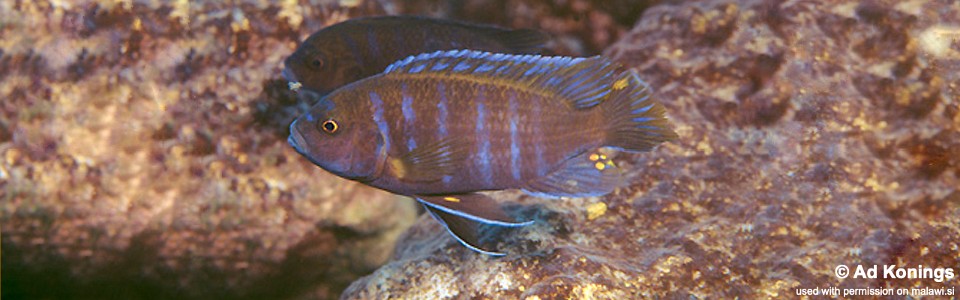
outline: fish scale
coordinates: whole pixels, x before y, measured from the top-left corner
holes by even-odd
[[[486,111],[492,111],[497,113],[486,113],[483,121],[485,133],[476,133],[490,135],[490,159],[481,160],[480,151],[481,147],[479,139],[467,142],[463,146],[471,151],[469,160],[474,161],[474,165],[464,166],[471,174],[483,175],[483,163],[494,163],[513,160],[509,145],[509,137],[511,133],[509,126],[510,120],[505,112],[509,110],[509,103],[488,101],[485,104]],[[464,101],[459,101],[451,110],[459,112],[451,119],[458,120],[474,120],[470,122],[458,122],[454,124],[445,124],[449,131],[458,135],[468,135],[476,130],[478,125],[476,119],[478,115],[477,110],[472,108],[477,107],[479,94],[472,95],[460,95],[459,99],[468,99]],[[525,128],[535,128],[539,126],[528,122],[523,116],[530,112],[529,107],[535,105],[543,106],[536,101],[530,101],[524,105],[518,105],[518,127]],[[530,136],[531,131],[517,133],[526,139],[520,141],[521,145],[528,145],[520,149],[520,155],[533,152],[530,148],[541,140],[538,136]],[[416,136],[437,136],[431,131],[440,126],[422,126],[416,128],[419,132],[407,133]],[[507,92],[492,85],[486,88],[487,98],[496,98]],[[513,178],[511,169],[501,169],[491,176],[498,178]],[[431,103],[427,101],[417,101],[416,103],[423,105],[417,107],[417,111],[431,110]],[[502,185],[507,185],[513,182],[495,182],[490,188],[495,189]],[[433,95],[426,93],[421,96],[428,99],[439,98],[439,95]],[[559,159],[562,155],[548,155],[544,159],[551,160]],[[521,178],[529,178],[536,174],[522,174]],[[469,86],[469,90],[478,90],[479,86]],[[562,119],[558,118],[555,123],[566,124]],[[522,171],[533,169],[528,167],[521,167]],[[534,98],[533,100],[543,100]]]
[[[468,162],[458,167],[472,175],[445,189],[436,189],[437,193],[454,193],[482,189],[487,190],[500,189],[519,184],[511,180],[497,180],[485,182],[485,166],[511,160],[509,142],[509,120],[505,114],[509,109],[509,102],[489,100],[506,95],[508,90],[503,85],[470,83],[462,88],[448,82],[446,85],[461,89],[464,93],[455,96],[459,100],[452,102],[448,108],[452,113],[448,120],[458,120],[444,124],[449,134],[456,136],[474,136],[460,145],[469,152]],[[373,91],[383,96],[384,103],[395,103],[385,107],[385,118],[399,130],[391,130],[389,138],[391,147],[387,152],[396,156],[402,156],[407,152],[405,139],[410,136],[416,137],[418,144],[435,143],[440,121],[432,116],[436,106],[430,102],[421,99],[440,99],[435,82],[443,79],[425,78],[415,80],[391,79],[381,81]],[[534,128],[551,128],[557,131],[537,136],[532,131],[520,134],[521,154],[533,152],[533,146],[540,143],[550,145],[554,151],[544,153],[542,160],[548,165],[554,165],[558,161],[570,156],[572,152],[580,152],[587,148],[597,148],[600,142],[599,126],[582,124],[596,124],[596,112],[586,111],[577,111],[567,114],[543,114],[535,120],[541,123],[524,122],[517,127]],[[543,98],[531,93],[519,92],[519,97],[526,100],[518,107],[518,114],[526,115],[532,112],[532,107],[539,107],[546,110],[561,110],[567,104]],[[420,126],[403,127],[403,112],[401,91],[405,85],[412,90],[420,90],[412,101],[415,114],[422,116]],[[535,177],[537,173],[528,171],[537,169],[536,159],[523,160],[529,165],[521,166],[521,179]],[[483,121],[484,132],[477,132],[478,103],[481,99],[482,91],[485,96],[484,108],[486,112]],[[497,168],[489,177],[512,180],[511,168]],[[434,190],[433,183],[414,183],[406,187],[416,190]],[[482,156],[482,136],[489,136],[489,156]],[[572,139],[586,144],[568,145]],[[435,124],[430,124],[425,120],[434,120]]]
[[[492,200],[476,191],[516,189],[541,197],[578,197],[603,195],[628,183],[614,163],[595,149],[605,147],[632,152],[648,151],[657,144],[677,137],[668,126],[663,107],[651,99],[649,87],[632,71],[617,71],[619,66],[603,57],[581,58],[508,55],[462,50],[420,54],[395,62],[380,74],[343,87],[326,96],[309,112],[291,124],[290,142],[296,150],[321,167],[340,176],[396,193],[416,198],[467,247],[487,254],[498,254],[480,243],[475,227],[477,222],[500,226],[522,226],[530,223],[514,221]],[[333,121],[337,126],[322,126]]]

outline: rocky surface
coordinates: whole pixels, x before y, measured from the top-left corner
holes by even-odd
[[[312,101],[289,93],[279,75],[283,58],[292,52],[299,40],[327,25],[360,16],[408,13],[495,23],[504,26],[545,28],[559,39],[555,52],[573,54],[597,53],[626,31],[637,17],[611,9],[607,1],[522,1],[527,9],[502,15],[491,10],[512,11],[505,1],[473,1],[469,2],[368,0],[272,1],[106,1],[0,1],[0,241],[2,245],[2,298],[168,298],[187,299],[260,298],[336,298],[351,281],[373,271],[390,257],[398,236],[416,220],[414,202],[339,179],[311,165],[286,145],[287,124]]]
[[[277,298],[293,297],[334,298],[353,280],[374,270],[392,254],[396,239],[417,216],[413,202],[342,180],[315,167],[290,149],[286,142],[286,126],[297,111],[309,104],[294,98],[279,79],[282,59],[294,49],[298,39],[318,28],[356,15],[385,13],[378,5],[339,6],[335,3],[314,6],[285,3],[225,5],[218,2],[132,2],[118,1],[58,3],[4,1],[0,6],[0,144],[0,224],[2,228],[3,298]]]
[[[0,213],[3,298],[334,298],[354,279],[386,265],[349,286],[343,298],[633,298],[641,296],[790,297],[798,287],[957,286],[956,280],[943,284],[927,279],[839,279],[832,274],[836,264],[960,267],[960,108],[958,102],[960,51],[960,7],[945,1],[701,1],[697,3],[622,0],[400,1],[345,1],[219,2],[174,1],[0,2]],[[586,55],[601,51],[636,69],[654,86],[682,138],[648,154],[618,156],[637,184],[601,198],[543,200],[508,191],[494,193],[522,216],[539,220],[531,227],[499,233],[508,256],[496,259],[473,253],[454,242],[434,220],[417,216],[413,202],[338,179],[310,165],[285,145],[286,123],[310,102],[291,95],[279,79],[282,58],[292,51],[299,39],[324,26],[353,17],[389,13],[418,13],[521,27],[541,27],[557,36],[556,53]]]
[[[681,138],[645,155],[621,155],[618,159],[636,178],[635,185],[603,197],[549,201],[507,192],[498,193],[499,198],[531,205],[515,213],[539,220],[535,225],[502,235],[502,247],[511,254],[498,259],[469,252],[447,236],[435,222],[423,217],[406,233],[390,263],[351,285],[342,298],[426,298],[623,299],[646,297],[792,298],[798,288],[957,287],[958,278],[940,284],[933,279],[839,279],[833,272],[838,265],[896,265],[900,267],[947,267],[960,270],[960,73],[960,6],[946,1],[742,1],[714,0],[656,5],[646,10],[634,29],[604,53],[634,67],[657,89],[656,96],[665,104]]]

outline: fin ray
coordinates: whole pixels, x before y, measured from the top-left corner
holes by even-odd
[[[648,85],[642,81],[634,70],[630,70],[618,75],[610,91],[609,100],[604,102],[600,107],[609,120],[607,131],[607,146],[631,152],[647,151],[665,141],[676,139],[678,135],[669,127],[668,120],[664,117],[665,111],[663,106],[651,98],[652,92]]]
[[[465,147],[461,147],[461,140],[452,138],[433,143],[418,146],[411,151],[402,156],[397,162],[402,165],[394,167],[402,169],[403,179],[407,181],[420,182],[441,180],[446,175],[450,175],[456,172],[456,163],[466,159]]]
[[[506,254],[492,249],[484,249],[481,244],[480,239],[480,231],[479,224],[452,214],[447,213],[443,211],[424,204],[424,206],[430,215],[436,220],[461,244],[471,250],[484,254],[494,256],[503,256]]]
[[[557,197],[588,197],[604,195],[611,192],[625,183],[618,167],[607,156],[594,151],[587,151],[566,161],[556,170],[544,176],[529,182],[522,188],[524,192],[535,196],[552,198]]]
[[[501,30],[489,33],[491,36],[501,42],[506,47],[510,49],[514,53],[539,53],[550,38],[547,34],[541,31],[533,29],[517,29],[515,30]]]
[[[517,222],[506,214],[498,203],[490,197],[477,193],[469,193],[467,194],[431,196],[417,195],[416,199],[423,204],[445,212],[485,224],[504,227],[519,227],[529,225],[534,221]]]
[[[609,59],[599,56],[580,58],[557,56],[497,54],[486,52],[468,50],[447,50],[410,56],[392,64],[385,69],[385,76],[422,76],[426,74],[441,74],[454,77],[467,75],[470,79],[514,85],[519,88],[545,93],[567,101],[573,108],[580,109],[594,107],[607,98],[613,82],[613,75],[619,65]]]

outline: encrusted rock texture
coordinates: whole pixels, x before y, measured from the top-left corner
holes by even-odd
[[[664,104],[680,138],[646,154],[618,156],[618,161],[636,180],[632,186],[600,198],[543,200],[504,191],[500,197],[530,205],[516,213],[539,220],[536,225],[503,234],[502,248],[511,254],[498,259],[469,252],[448,237],[433,221],[422,217],[402,239],[392,262],[351,285],[342,298],[411,298],[629,299],[655,297],[678,298],[796,298],[796,288],[956,287],[957,278],[941,284],[932,279],[837,278],[833,270],[839,265],[855,266],[946,267],[960,269],[960,80],[960,4],[947,1],[747,1],[712,0],[655,5],[645,10],[633,29],[603,53],[637,70],[656,90],[655,97]]]
[[[928,279],[839,279],[832,273],[837,264],[960,267],[960,99],[960,5],[946,1],[698,1],[694,3],[626,0],[514,1],[350,1],[216,2],[160,1],[0,2],[0,220],[4,298],[398,298],[509,298],[772,297],[795,296],[795,288],[953,286]],[[499,259],[476,254],[457,244],[433,219],[417,215],[413,201],[345,181],[314,167],[286,146],[286,124],[310,103],[287,91],[279,75],[282,61],[308,33],[354,16],[413,13],[518,27],[539,27],[555,35],[555,53],[582,55],[602,53],[638,70],[667,108],[681,138],[648,153],[616,158],[636,184],[600,198],[545,200],[510,191],[492,193],[509,204],[518,217],[537,219],[536,225],[494,234],[508,255]]]
[[[293,2],[226,5],[220,2],[137,2],[117,1],[58,3],[4,1],[0,6],[0,113],[0,224],[2,232],[4,298],[158,298],[201,299],[244,298],[336,298],[351,281],[372,271],[390,257],[399,234],[415,220],[417,207],[411,201],[337,178],[312,165],[290,149],[286,142],[286,127],[297,112],[310,104],[298,101],[279,78],[283,58],[292,52],[300,38],[324,26],[358,15],[386,13],[377,5],[340,6],[336,2],[313,6]]]
[[[335,299],[353,281],[385,263],[393,253],[398,236],[418,219],[414,201],[346,181],[320,170],[294,152],[285,142],[289,121],[312,103],[288,91],[280,75],[283,59],[311,32],[354,17],[408,13],[492,23],[503,26],[544,28],[557,36],[556,53],[579,54],[597,53],[627,31],[639,15],[617,14],[606,1],[512,1],[530,9],[504,14],[514,8],[503,1],[475,1],[452,4],[441,1],[238,1],[0,1],[0,218],[4,298],[175,298],[179,299],[282,298]],[[492,17],[474,17],[479,10],[487,10]]]

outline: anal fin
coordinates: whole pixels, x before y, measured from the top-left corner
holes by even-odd
[[[594,150],[577,155],[563,163],[560,168],[542,177],[530,181],[522,188],[524,192],[535,196],[551,198],[560,197],[588,197],[604,195],[623,185],[624,181],[620,170],[607,155]]]
[[[519,227],[529,225],[533,223],[533,221],[518,222],[506,214],[495,200],[487,196],[477,193],[469,193],[465,194],[429,196],[416,195],[417,200],[429,207],[476,222],[491,225],[505,227]]]
[[[456,215],[448,213],[435,207],[422,202],[427,211],[439,222],[444,226],[451,235],[467,248],[480,253],[495,256],[502,256],[506,254],[481,245],[480,236],[480,224]]]

